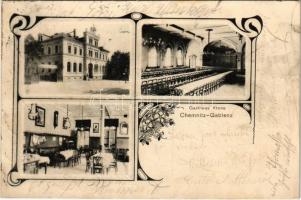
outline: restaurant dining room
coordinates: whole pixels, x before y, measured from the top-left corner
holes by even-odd
[[[49,176],[56,175],[88,176],[102,178],[127,178],[131,176],[134,161],[133,156],[133,149],[129,148],[133,145],[133,132],[130,127],[131,105],[127,104],[118,105],[112,104],[70,103],[66,103],[61,103],[50,102],[44,103],[23,103],[21,116],[23,117],[22,129],[23,137],[23,147],[22,166],[24,174],[36,174]]]

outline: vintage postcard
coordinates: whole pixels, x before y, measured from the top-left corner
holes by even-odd
[[[300,1],[28,1],[1,1],[1,140],[0,197],[48,198],[131,198],[148,199],[152,198],[201,199],[299,199],[299,145],[300,121],[299,116],[300,62]]]

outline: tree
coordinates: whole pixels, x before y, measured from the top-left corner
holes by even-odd
[[[30,58],[40,58],[42,54],[42,47],[41,42],[34,40],[34,38],[30,35],[28,35],[25,40],[25,52],[26,56],[28,56]]]
[[[106,67],[106,72],[105,79],[116,80],[128,80],[129,78],[129,52],[123,52],[118,51],[114,52],[110,60],[107,62]]]

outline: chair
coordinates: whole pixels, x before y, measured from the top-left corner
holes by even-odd
[[[87,153],[85,157],[86,157],[86,168],[85,172],[88,172],[91,167],[91,164],[90,157]]]
[[[110,166],[109,164],[109,169],[112,168],[116,169],[115,170],[115,173],[118,171],[117,162],[115,158],[113,162],[111,162]]]
[[[101,160],[102,158],[98,156],[94,156],[93,158],[92,173],[95,174],[95,172],[98,173],[102,173],[103,171],[103,166]]]

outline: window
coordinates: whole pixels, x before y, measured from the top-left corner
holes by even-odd
[[[73,72],[76,72],[77,70],[77,64],[75,62],[73,65]]]
[[[49,74],[51,71],[51,69],[48,69]]]
[[[56,44],[55,48],[55,52],[57,55],[58,51],[58,46]]]
[[[58,65],[58,61],[56,61],[54,62],[57,67]]]
[[[51,47],[48,47],[48,54],[51,54]]]
[[[49,65],[51,65],[51,62],[48,62]]]
[[[69,62],[67,62],[67,72],[70,72],[71,70],[71,63]]]
[[[94,67],[94,72],[98,72],[98,65],[96,63]]]
[[[71,53],[71,46],[68,46],[68,53]]]
[[[80,55],[82,55],[82,49],[80,49]]]
[[[92,46],[93,42],[92,37],[91,39],[89,36],[89,44],[91,44]]]
[[[98,46],[98,42],[99,41],[95,40],[95,46]]]
[[[148,52],[148,67],[157,67],[157,51],[155,47],[152,47]]]
[[[74,47],[74,53],[76,56],[77,52],[77,47]]]
[[[98,52],[95,52],[95,58],[98,58]]]
[[[42,55],[44,55],[44,48],[42,46],[41,51]]]
[[[93,53],[90,49],[89,51],[89,56],[92,57],[93,57]]]
[[[82,72],[82,63],[79,63],[79,72]]]

